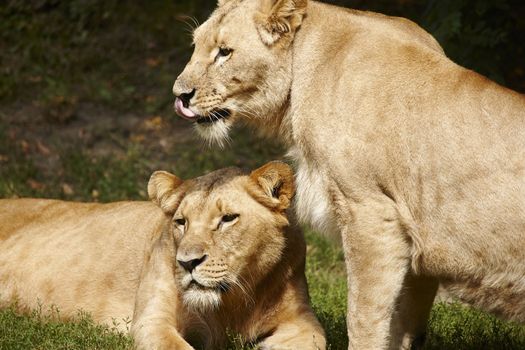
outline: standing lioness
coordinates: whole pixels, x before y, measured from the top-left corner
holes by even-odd
[[[220,170],[192,180],[183,181],[166,172],[154,172],[148,186],[149,195],[157,205],[146,202],[121,202],[108,204],[78,203],[36,199],[0,200],[0,305],[18,301],[18,306],[32,308],[40,303],[57,305],[63,317],[74,316],[79,308],[90,312],[96,322],[104,322],[132,320],[131,331],[138,349],[161,350],[220,349],[225,345],[228,331],[239,334],[244,341],[259,343],[262,349],[326,349],[324,334],[308,303],[308,295],[304,271],[306,246],[301,232],[289,223],[285,212],[293,193],[293,175],[286,163],[272,162],[246,176],[235,168]]]
[[[351,349],[378,349],[408,347],[414,337],[424,329],[439,279],[466,300],[493,312],[519,320],[525,320],[525,118],[525,98],[453,63],[429,34],[408,20],[346,9],[306,0],[220,0],[218,8],[194,33],[195,50],[190,61],[174,85],[175,107],[180,116],[195,122],[197,131],[207,139],[222,141],[231,125],[238,121],[246,122],[270,135],[280,136],[298,165],[297,208],[300,216],[322,230],[333,232],[342,237],[348,276],[348,332]]]

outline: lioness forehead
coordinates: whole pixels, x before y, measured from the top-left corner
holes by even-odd
[[[246,172],[238,168],[234,167],[230,167],[214,171],[205,175],[196,178],[192,180],[192,185],[191,187],[192,191],[200,191],[211,192],[215,189],[241,176],[246,175]]]
[[[189,183],[186,193],[181,203],[181,207],[200,207],[209,205],[214,206],[218,206],[218,199],[224,206],[233,196],[237,201],[239,192],[246,192],[243,179],[248,173],[238,168],[232,167],[215,171],[188,181]]]
[[[225,4],[218,7],[214,11],[206,21],[200,26],[196,28],[193,34],[193,40],[194,44],[201,43],[208,40],[213,40],[217,37],[218,31],[223,23],[228,18],[236,15],[237,11],[241,11],[246,12],[245,6],[241,9],[241,4],[243,5],[247,4],[248,0],[230,0],[225,2]]]

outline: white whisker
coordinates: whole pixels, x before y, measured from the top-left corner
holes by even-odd
[[[229,276],[227,279],[228,282],[238,287],[244,297],[246,305],[255,305],[255,300],[253,299],[252,292],[251,288],[248,287],[249,284],[247,282],[242,276]],[[246,285],[243,283],[245,281]],[[238,279],[242,279],[242,281],[240,280]]]
[[[189,17],[193,22],[195,26],[195,29],[199,27],[201,25],[196,17],[192,16],[189,16]]]

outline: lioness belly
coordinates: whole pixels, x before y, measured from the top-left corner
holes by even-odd
[[[21,309],[33,309],[41,306],[46,313],[52,305],[58,308],[61,317],[69,317],[77,315],[80,309],[90,313],[95,321],[112,324],[114,319],[122,329],[133,314],[134,300],[144,253],[145,245],[162,215],[153,204],[147,203],[131,206],[125,202],[107,205],[38,200],[21,200],[17,202],[0,199],[0,210],[6,222],[19,220],[17,225],[9,224],[2,231],[0,246],[0,303],[5,306],[16,301]]]

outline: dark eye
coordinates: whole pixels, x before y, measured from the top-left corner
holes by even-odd
[[[221,220],[224,223],[231,222],[235,220],[238,216],[239,218],[239,214],[226,214],[228,215],[224,215]]]
[[[186,222],[187,221],[183,218],[178,218],[180,219],[176,219],[175,222],[177,225],[184,226]]]
[[[225,57],[230,55],[231,54],[233,50],[225,47],[220,47],[218,52],[216,58],[217,59],[221,57]]]

